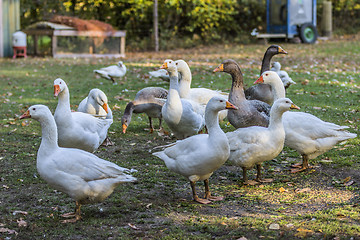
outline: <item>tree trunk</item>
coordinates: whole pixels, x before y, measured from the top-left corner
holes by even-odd
[[[154,37],[155,47],[155,51],[158,52],[159,50],[159,44],[158,27],[158,0],[154,0],[154,11],[153,16],[154,32]]]

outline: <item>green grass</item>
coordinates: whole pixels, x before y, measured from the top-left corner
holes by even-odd
[[[228,91],[231,86],[230,76],[224,73],[213,74],[212,70],[227,58],[232,58],[239,62],[243,72],[246,85],[251,86],[258,76],[262,57],[267,46],[260,45],[219,46],[155,53],[129,53],[124,61],[128,69],[127,77],[114,87],[109,81],[95,78],[91,70],[115,63],[117,59],[54,59],[48,58],[0,59],[0,127],[0,227],[15,230],[18,235],[0,231],[0,238],[27,239],[182,239],[237,239],[243,236],[249,239],[296,239],[304,237],[308,239],[360,238],[359,194],[360,172],[360,141],[358,137],[338,146],[310,162],[315,167],[308,171],[293,175],[288,170],[290,165],[301,160],[299,154],[286,147],[278,157],[265,163],[263,172],[265,177],[274,179],[273,183],[254,186],[242,186],[242,170],[227,163],[210,177],[211,190],[215,194],[227,197],[224,201],[205,206],[193,203],[190,187],[186,179],[168,170],[162,161],[150,154],[153,147],[175,141],[143,130],[149,126],[146,115],[134,115],[126,135],[122,134],[120,120],[127,102],[134,98],[137,91],[147,86],[160,86],[168,89],[168,83],[147,77],[147,72],[158,68],[166,58],[183,59],[189,62],[193,75],[192,87],[204,87]],[[70,90],[72,108],[76,109],[77,104],[95,87],[102,89],[107,95],[114,114],[114,121],[109,134],[115,145],[107,148],[100,147],[94,154],[125,167],[138,169],[138,173],[134,174],[140,181],[135,184],[125,184],[118,187],[111,196],[102,203],[82,206],[83,220],[75,224],[62,224],[60,215],[73,210],[74,202],[67,196],[51,188],[41,179],[36,170],[36,153],[40,143],[41,132],[39,124],[33,120],[20,121],[18,117],[32,104],[45,104],[54,112],[58,99],[53,97],[53,81],[59,77],[65,80]],[[273,61],[279,61],[297,83],[288,89],[287,94],[303,111],[311,113],[326,121],[349,126],[351,132],[359,134],[360,112],[360,85],[358,64],[360,60],[360,42],[332,41],[314,45],[292,44],[280,44],[289,54],[285,56],[274,56]],[[225,131],[233,131],[233,127],[224,122],[220,124]],[[280,224],[280,230],[269,230],[269,226],[274,223]],[[351,176],[352,185],[345,186],[343,180]],[[16,222],[22,218],[28,226],[22,227]],[[197,183],[199,193],[203,192],[203,183]],[[26,211],[28,215],[14,214],[15,211]],[[256,176],[253,169],[249,174],[249,178]],[[308,79],[308,85],[300,84]]]

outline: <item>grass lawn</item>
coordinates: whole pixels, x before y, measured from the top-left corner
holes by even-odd
[[[247,88],[258,78],[262,57],[268,45],[218,45],[216,46],[167,52],[128,53],[124,62],[128,69],[126,77],[114,85],[109,81],[94,77],[92,70],[115,63],[117,59],[54,59],[50,58],[0,59],[0,132],[0,239],[215,239],[281,239],[360,239],[360,142],[359,137],[338,145],[328,152],[309,162],[314,168],[298,174],[291,174],[288,167],[302,159],[295,151],[285,147],[282,153],[274,160],[264,163],[264,177],[273,178],[275,182],[252,186],[244,186],[241,181],[242,170],[227,163],[210,177],[210,188],[214,194],[225,196],[225,200],[208,205],[201,205],[193,202],[189,183],[185,178],[169,171],[161,160],[151,155],[153,147],[176,141],[155,133],[151,134],[143,129],[148,128],[148,117],[142,114],[134,115],[126,134],[122,134],[120,119],[127,103],[134,98],[137,91],[148,86],[160,86],[168,89],[168,83],[159,79],[149,78],[148,71],[158,69],[165,59],[183,59],[188,62],[193,74],[192,87],[202,87],[229,91],[231,86],[231,76],[224,73],[213,74],[212,70],[229,57],[239,62],[243,72]],[[40,124],[34,120],[18,120],[19,116],[32,104],[46,104],[54,113],[58,99],[53,97],[53,81],[58,77],[64,79],[69,87],[73,110],[92,88],[100,88],[107,94],[114,117],[109,136],[116,145],[97,149],[96,155],[124,167],[137,169],[138,184],[121,184],[108,199],[102,203],[82,206],[82,220],[74,224],[62,224],[60,214],[72,211],[75,205],[70,197],[49,187],[38,174],[36,168],[36,155],[41,139]],[[304,111],[336,124],[350,126],[349,131],[359,134],[360,116],[360,41],[326,41],[315,45],[293,44],[280,44],[289,54],[274,57],[297,83],[288,89],[287,96]],[[225,132],[235,129],[226,122],[220,123]],[[255,170],[249,170],[249,179],[255,178]],[[203,183],[197,185],[199,193],[203,192]],[[155,128],[159,125],[155,119]]]

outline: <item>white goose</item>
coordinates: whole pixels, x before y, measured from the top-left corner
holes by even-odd
[[[124,65],[122,61],[120,61],[116,64],[118,65],[113,65],[99,69],[100,70],[94,70],[93,72],[100,75],[100,76],[113,82],[113,84],[117,84],[116,83],[114,78],[119,78],[123,77],[126,73],[127,69],[125,65]]]
[[[295,84],[297,83],[295,82],[291,79],[286,71],[281,70],[281,64],[278,62],[274,62],[272,65],[271,71],[275,71],[279,76],[282,82],[286,90],[290,85]]]
[[[224,93],[219,91],[215,91],[210,89],[204,88],[191,88],[192,76],[191,71],[188,65],[185,61],[180,59],[175,61],[179,74],[180,72],[181,78],[179,82],[179,94],[181,98],[187,99],[191,101],[192,102],[197,103],[201,105],[206,105],[211,98],[215,96],[219,96],[228,99],[228,93]],[[219,119],[222,120],[227,116],[227,110],[222,110],[219,114]]]
[[[133,176],[126,174],[132,171],[121,167],[111,162],[99,158],[95,155],[79,149],[71,148],[62,148],[58,146],[57,139],[57,129],[55,121],[48,107],[41,105],[32,105],[19,119],[28,118],[32,118],[40,122],[42,130],[42,140],[37,155],[37,170],[41,177],[51,186],[57,190],[65,193],[75,200],[76,204],[75,213],[63,214],[63,217],[76,217],[62,222],[74,222],[81,219],[80,209],[81,205],[91,203],[104,201],[113,191],[118,184],[125,182],[133,182],[137,180]]]
[[[113,121],[112,119],[101,119],[85,113],[79,112],[71,112],[70,105],[70,96],[68,88],[64,80],[59,78],[54,81],[54,96],[58,96],[58,104],[55,111],[54,116],[57,125],[58,133],[58,142],[60,147],[77,148],[91,152],[95,151],[104,141],[107,135],[108,130]]]
[[[257,166],[257,174],[256,181],[262,181],[261,176],[261,163],[265,161],[271,160],[277,156],[282,150],[284,145],[285,135],[284,127],[282,121],[282,116],[284,112],[293,109],[299,109],[289,98],[281,98],[276,101],[270,112],[270,119],[268,127],[254,126],[243,128],[239,128],[235,131],[226,133],[230,146],[230,154],[229,161],[234,165],[242,167],[243,171],[243,180],[245,185],[249,183],[247,176],[247,170],[251,168],[255,165]]]
[[[202,114],[195,111],[191,103],[185,99],[181,99],[179,95],[178,86],[178,73],[176,65],[173,60],[165,60],[164,64],[160,68],[165,69],[169,72],[170,80],[170,87],[168,93],[167,99],[162,109],[162,115],[164,120],[167,124],[171,130],[178,139],[182,139],[196,134],[204,127],[204,118]]]
[[[91,90],[90,91],[87,97],[82,100],[79,105],[77,111],[86,113],[91,114],[97,117],[100,117],[108,119],[113,119],[112,113],[111,109],[108,104],[108,100],[106,95],[102,90],[95,88]]]
[[[308,160],[313,159],[331,149],[340,142],[358,136],[355,134],[343,130],[349,127],[345,126],[341,126],[333,123],[323,121],[315,116],[308,113],[300,112],[288,112],[283,115],[283,121],[286,135],[285,138],[285,145],[295,150],[301,154],[303,159],[302,164],[298,164],[301,169],[293,169],[292,172],[298,172],[309,168]],[[285,91],[280,77],[274,71],[268,71],[263,73],[263,75],[254,83],[265,83],[271,85],[275,99],[277,99],[285,96]]]
[[[165,81],[169,82],[170,80],[168,72],[164,69],[157,69],[159,70],[150,71],[148,72],[151,77],[154,77],[159,78]]]
[[[222,166],[228,158],[230,149],[225,133],[222,130],[219,125],[218,112],[226,108],[233,109],[237,108],[221,97],[213,97],[206,106],[205,115],[205,120],[208,131],[208,134],[201,134],[178,141],[163,151],[154,153],[152,154],[163,160],[168,168],[173,171],[184,176],[189,179],[192,190],[194,201],[205,204],[224,199],[221,197],[217,197],[211,196],[209,189],[209,178],[213,172]],[[205,188],[205,199],[202,199],[197,196],[195,188],[195,182],[204,180]],[[170,75],[170,81],[172,81],[171,74]]]

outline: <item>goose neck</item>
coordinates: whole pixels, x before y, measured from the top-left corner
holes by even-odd
[[[260,76],[261,76],[263,72],[270,70],[270,63],[272,58],[275,54],[274,52],[270,51],[266,51],[263,58],[261,67]]]
[[[219,122],[218,113],[220,112],[214,110],[206,109],[205,114],[205,124],[207,128],[209,136],[217,136],[220,134],[225,134],[220,127]]]
[[[39,121],[41,126],[42,132],[42,138],[39,151],[44,150],[48,151],[49,149],[58,148],[58,136],[57,127],[54,119],[50,112],[47,116]]]
[[[190,91],[192,79],[192,75],[190,69],[182,69],[178,72],[181,74],[181,79],[179,85],[179,93],[181,98],[186,98],[188,95]]]
[[[65,111],[71,112],[70,107],[70,96],[69,91],[67,87],[66,87],[59,93],[58,97],[59,99],[58,103],[57,108],[61,109],[65,109]]]
[[[270,113],[270,117],[268,129],[273,130],[281,128],[283,129],[282,116],[285,111],[281,111],[280,109],[272,107]]]
[[[277,81],[271,84],[272,85],[271,90],[274,97],[274,102],[280,98],[285,98],[285,94],[286,95],[284,86],[280,79],[278,80],[280,81]]]

